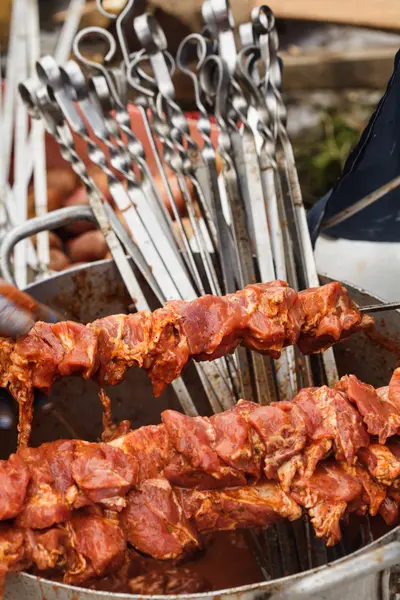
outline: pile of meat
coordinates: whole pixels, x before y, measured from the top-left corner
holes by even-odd
[[[31,425],[34,387],[49,392],[56,378],[76,373],[86,378],[94,378],[102,384],[114,385],[120,382],[129,367],[136,366],[146,369],[152,381],[155,395],[160,395],[166,385],[178,377],[191,357],[198,361],[211,360],[233,352],[240,343],[251,350],[278,358],[283,347],[296,344],[304,354],[319,352],[341,339],[372,324],[372,318],[361,314],[343,286],[337,282],[298,293],[279,280],[271,283],[249,285],[245,289],[223,297],[205,296],[189,302],[173,301],[152,313],[145,311],[130,315],[116,315],[100,319],[86,326],[72,322],[63,322],[55,324],[37,323],[28,335],[16,341],[0,339],[0,385],[9,389],[20,405],[20,447],[27,447]]]
[[[110,574],[126,574],[133,552],[166,562],[197,552],[211,532],[268,526],[281,519],[296,520],[307,510],[318,536],[331,545],[340,540],[340,520],[352,512],[381,514],[389,524],[397,520],[397,479],[400,475],[400,451],[396,456],[396,445],[385,445],[387,437],[397,435],[400,424],[399,372],[395,372],[388,388],[375,391],[351,376],[342,380],[336,388],[304,389],[292,402],[262,407],[243,400],[230,410],[212,417],[190,418],[173,411],[163,412],[162,424],[131,431],[128,423],[122,423],[111,439],[95,444],[77,440],[52,442],[35,449],[28,448],[34,388],[49,393],[56,378],[74,373],[103,384],[118,384],[132,365],[147,370],[157,395],[180,374],[189,359],[212,360],[235,350],[238,345],[277,358],[284,347],[295,343],[303,353],[319,352],[341,339],[373,324],[371,318],[362,315],[341,284],[335,283],[297,293],[281,281],[253,285],[222,298],[206,296],[190,302],[174,301],[155,311],[106,317],[88,325],[67,322],[54,324],[37,323],[28,335],[16,341],[0,338],[0,386],[8,387],[20,404],[19,451],[0,465],[0,574],[28,569],[75,585],[87,585]],[[172,568],[131,581],[132,592],[150,585],[154,591],[180,591],[178,573]],[[208,584],[189,574],[190,591],[204,591]]]
[[[49,233],[50,258],[49,269],[56,271],[62,271],[88,263],[106,258],[112,258],[103,235],[95,225],[86,221],[77,221]],[[47,210],[50,212],[65,207],[90,205],[86,189],[78,177],[69,166],[63,165],[63,167],[50,168],[47,172]],[[123,225],[130,235],[132,234],[127,227],[123,214],[114,203],[110,193],[107,175],[95,165],[89,164],[87,168],[88,173],[102,194],[112,206],[114,211]],[[184,204],[180,189],[175,178],[171,176],[169,183],[175,202],[180,213],[184,215]],[[28,218],[36,217],[34,185],[31,185],[28,194]],[[168,198],[164,190],[164,186],[160,177],[155,175],[154,180],[155,186],[167,208],[171,211]],[[183,215],[182,222],[190,237],[191,234],[190,220]],[[221,165],[217,163],[218,169]]]
[[[86,221],[77,221],[54,232],[49,232],[49,268],[54,271],[63,271],[82,264],[111,257],[103,235],[95,225]],[[63,207],[84,205],[88,205],[88,196],[77,175],[67,165],[60,168],[50,168],[47,173],[47,211],[51,212]],[[90,165],[88,171],[90,175],[106,198],[109,198],[107,178],[99,169]],[[36,216],[34,187],[32,183],[28,192],[28,219]],[[34,245],[37,240],[33,239]]]
[[[400,434],[400,369],[396,369],[387,387],[375,389],[351,375],[341,379],[334,389],[326,387],[304,389],[290,402],[262,406],[242,400],[230,410],[210,417],[189,417],[168,409],[162,415],[162,423],[130,431],[128,422],[122,423],[108,442],[59,441],[21,450],[0,463],[0,573],[30,568],[72,584],[81,584],[124,569],[129,548],[157,559],[172,559],[198,551],[202,546],[204,535],[211,532],[244,528],[267,527],[281,519],[296,520],[306,511],[318,537],[333,546],[341,538],[340,522],[351,513],[381,515],[389,525],[398,520],[400,497],[400,444],[394,436]]]

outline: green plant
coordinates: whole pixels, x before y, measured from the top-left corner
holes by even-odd
[[[294,141],[294,150],[305,204],[309,206],[313,204],[325,194],[339,178],[349,154],[357,142],[365,125],[369,111],[364,110],[362,115],[343,112],[336,110],[329,110],[322,113],[319,125],[315,128]]]

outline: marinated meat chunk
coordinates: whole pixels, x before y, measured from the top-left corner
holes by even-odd
[[[189,302],[171,301],[155,312],[144,311],[131,315],[114,315],[100,319],[86,326],[71,322],[51,324],[37,322],[28,334],[13,344],[8,340],[0,340],[0,383],[9,389],[20,404],[20,447],[28,445],[33,407],[33,389],[38,388],[48,393],[57,377],[75,374],[96,380],[102,385],[115,385],[121,382],[127,369],[133,366],[145,369],[151,378],[155,395],[159,396],[167,385],[179,376],[190,358],[200,361],[212,360],[234,351],[239,344],[251,350],[278,358],[283,348],[297,343],[304,353],[314,353],[325,349],[340,339],[371,325],[371,318],[361,314],[343,286],[336,282],[317,288],[297,293],[281,280],[267,283],[249,285],[244,289],[224,297],[204,296]]]

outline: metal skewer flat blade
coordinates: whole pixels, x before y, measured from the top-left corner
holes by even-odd
[[[385,303],[376,305],[372,305],[360,307],[357,309],[362,313],[370,313],[383,312],[393,310],[399,310],[400,308],[400,302],[398,301],[399,302]]]

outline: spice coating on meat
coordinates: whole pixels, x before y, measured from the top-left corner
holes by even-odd
[[[0,564],[5,572],[13,572],[25,569],[34,565],[40,571],[57,573],[61,570],[64,574],[63,582],[78,585],[93,578],[103,576],[120,566],[123,562],[126,550],[126,541],[118,522],[108,519],[101,515],[89,514],[78,514],[73,516],[68,523],[48,529],[44,532],[0,525]]]
[[[0,342],[0,385],[7,386],[20,405],[19,441],[20,447],[28,445],[32,416],[33,394],[34,387],[49,392],[56,378],[73,374],[96,379],[102,384],[114,385],[120,383],[127,369],[133,366],[145,369],[151,378],[155,395],[159,396],[167,385],[179,376],[190,358],[198,361],[211,360],[234,351],[238,345],[278,358],[283,347],[297,343],[304,353],[318,352],[356,331],[371,326],[371,318],[360,313],[341,284],[334,282],[321,287],[297,293],[280,280],[268,283],[249,285],[244,289],[223,297],[205,296],[189,302],[172,301],[153,312],[145,311],[131,315],[116,315],[100,319],[86,326],[70,322],[53,324],[37,323],[29,333],[13,345],[7,339]]]
[[[29,469],[19,456],[15,455],[11,455],[8,461],[0,461],[0,520],[7,520],[16,517],[21,511],[26,501],[26,494],[28,485],[30,478]]]
[[[334,545],[341,538],[340,527],[340,521],[349,505],[361,496],[363,489],[361,484],[353,477],[338,463],[329,461],[319,464],[313,474],[305,481],[294,482],[292,496],[297,502],[307,510],[317,536],[324,539],[328,546]]]
[[[196,529],[187,519],[174,490],[167,480],[162,478],[147,480],[136,489],[130,492],[127,499],[127,507],[121,515],[121,527],[128,541],[141,552],[158,559],[172,559],[201,547],[201,543]]]
[[[342,378],[337,385],[337,389],[344,391],[349,400],[355,403],[360,414],[361,414],[370,434],[378,436],[380,443],[385,443],[386,439],[398,432],[400,425],[400,406],[389,401],[390,392],[390,388],[381,388],[376,390],[371,386],[361,382],[353,375],[349,375]],[[396,379],[399,377],[397,372]]]
[[[177,493],[186,517],[194,521],[199,532],[207,532],[232,529],[258,527],[261,522],[265,528],[283,518],[294,520],[300,518],[302,513],[298,504],[280,488],[279,484],[274,482],[264,482],[263,484],[241,488],[207,491],[178,489]]]
[[[0,579],[4,580],[5,572],[34,568],[40,573],[62,575],[64,582],[79,585],[105,576],[123,567],[129,547],[161,560],[175,559],[202,548],[202,537],[209,532],[250,527],[267,527],[282,519],[297,520],[304,510],[308,515],[317,535],[329,545],[339,542],[341,521],[351,513],[381,515],[390,526],[399,519],[400,493],[400,445],[394,436],[400,432],[396,422],[400,419],[400,369],[396,369],[388,386],[375,390],[352,376],[344,377],[333,390],[325,386],[302,390],[292,401],[264,407],[242,400],[230,410],[212,417],[190,418],[171,410],[162,413],[162,423],[130,431],[126,422],[112,434],[109,442],[94,444],[81,441],[59,441],[21,450],[6,461],[0,461],[0,520],[8,521],[0,526]],[[177,585],[172,575],[152,582],[157,589],[174,589]],[[144,583],[132,580],[132,591]]]
[[[137,459],[126,454],[120,449],[104,443],[94,444],[80,444],[75,451],[74,460],[72,466],[72,474],[76,483],[85,496],[92,502],[103,502],[110,508],[120,510],[120,503],[112,501],[125,495],[137,482],[138,468]]]
[[[343,286],[336,281],[326,287],[314,288],[300,292],[299,297],[305,316],[304,324],[302,327],[298,345],[303,354],[308,354],[326,349],[339,340],[349,336],[361,326],[368,326],[372,321],[368,315],[361,316],[356,306],[347,293],[343,294]]]
[[[213,531],[268,526],[282,519],[296,520],[306,511],[317,535],[330,546],[340,541],[340,521],[350,513],[380,515],[391,525],[398,519],[400,502],[400,444],[394,437],[383,446],[367,433],[368,419],[355,409],[364,397],[364,385],[352,376],[353,385],[350,399],[341,383],[333,390],[326,387],[302,390],[292,401],[264,407],[242,400],[230,410],[212,417],[191,418],[171,410],[163,411],[161,424],[128,431],[126,422],[109,442],[58,441],[23,450],[0,463],[2,520],[7,521],[0,529],[0,568],[2,573],[34,566],[39,571],[63,573],[63,581],[79,585],[123,567],[128,546],[160,560],[176,559],[202,548],[202,536]],[[388,387],[379,389],[379,394],[391,394],[391,420],[398,402],[398,368]]]

